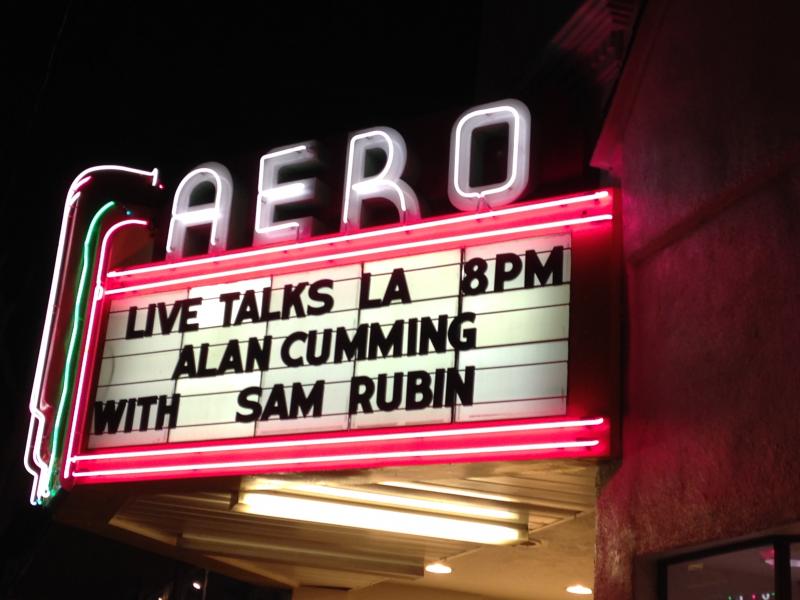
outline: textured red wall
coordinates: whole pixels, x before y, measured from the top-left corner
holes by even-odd
[[[615,170],[622,184],[628,309],[622,462],[604,483],[599,497],[595,595],[599,600],[623,600],[634,597],[635,559],[703,543],[727,540],[800,520],[800,2],[708,0],[649,1],[631,59],[645,65],[627,121]],[[636,598],[655,598],[655,581],[645,578]]]

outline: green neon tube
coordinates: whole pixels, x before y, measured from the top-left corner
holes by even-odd
[[[115,202],[109,201],[96,212],[91,221],[84,239],[81,260],[81,271],[76,292],[71,324],[70,335],[66,353],[56,416],[51,443],[51,455],[49,469],[50,474],[48,488],[51,498],[59,487],[56,468],[61,452],[61,441],[64,416],[70,403],[68,395],[72,392],[75,374],[74,360],[80,336],[80,332],[84,317],[85,301],[87,294],[89,274],[94,261],[93,252],[96,241],[96,237],[103,217],[115,206]]]

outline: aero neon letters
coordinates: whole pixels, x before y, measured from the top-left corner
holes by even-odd
[[[457,210],[468,212],[499,208],[515,201],[524,193],[529,181],[530,137],[531,119],[529,109],[519,100],[504,100],[476,107],[463,113],[452,127],[447,196]],[[347,149],[340,226],[341,233],[355,233],[362,228],[364,207],[380,202],[391,203],[397,214],[396,222],[407,226],[421,219],[420,201],[410,184],[403,179],[408,155],[405,140],[399,132],[389,127],[376,127],[350,133]],[[251,246],[305,240],[315,233],[315,222],[311,215],[281,220],[277,213],[291,205],[293,209],[311,206],[321,201],[321,183],[315,176],[285,181],[282,177],[286,168],[318,165],[318,153],[314,140],[272,149],[260,158],[255,221]],[[233,184],[228,170],[219,163],[205,163],[184,176],[175,193],[166,251],[168,261],[183,258],[187,235],[195,228],[212,227],[207,254],[217,254],[227,249],[227,244]],[[505,172],[502,181],[479,184],[473,183],[474,164],[479,157],[474,156],[475,139],[481,131],[505,136],[506,156]],[[192,194],[202,183],[214,186],[214,201],[198,205],[192,203]],[[377,173],[372,173],[374,163],[382,165]]]

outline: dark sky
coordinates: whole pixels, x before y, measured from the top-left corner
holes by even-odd
[[[326,2],[107,2],[81,0],[69,2],[6,2],[0,22],[2,155],[4,173],[1,202],[5,230],[0,247],[0,373],[4,395],[0,413],[3,459],[0,480],[3,490],[0,523],[5,539],[25,537],[25,543],[3,544],[0,593],[32,556],[50,527],[47,512],[27,506],[29,478],[22,467],[28,400],[66,188],[78,172],[90,165],[109,162],[162,170],[168,191],[194,165],[211,159],[229,163],[235,177],[253,177],[260,151],[312,138],[344,143],[348,131],[376,125],[409,127],[410,136],[434,122],[438,146],[446,152],[453,117],[479,102],[529,94],[524,74],[546,42],[579,4],[578,0],[543,0],[536,2]]]
[[[20,29],[5,41],[4,55],[10,60],[8,129],[36,163],[36,172],[66,169],[75,174],[86,165],[107,161],[192,163],[252,147],[259,148],[374,124],[385,119],[430,113],[470,103],[474,94],[482,5],[478,3],[418,5],[421,11],[404,4],[397,14],[375,12],[374,3],[324,3],[311,10],[305,3],[215,3],[128,3],[72,2],[60,10],[18,6]],[[52,181],[59,194],[68,181]],[[19,146],[10,152],[19,157]]]
[[[348,130],[449,110],[460,111],[473,102],[483,6],[480,2],[404,5],[395,13],[376,12],[375,3],[322,3],[312,11],[306,3],[164,3],[144,2],[116,3],[75,1],[59,4],[18,3],[4,22],[3,164],[6,174],[2,200],[7,224],[2,243],[2,318],[3,432],[18,434],[35,361],[36,332],[41,326],[65,193],[74,176],[88,166],[110,162],[145,168],[160,167],[168,191],[194,164],[215,159],[230,165],[237,179],[253,178],[260,153],[273,146],[334,134],[344,139]],[[19,444],[10,455],[21,456]]]

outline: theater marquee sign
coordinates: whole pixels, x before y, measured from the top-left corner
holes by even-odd
[[[529,114],[523,104],[509,100],[468,110],[452,128],[449,197],[456,214],[422,220],[416,193],[402,178],[406,149],[401,135],[388,127],[353,133],[349,139],[340,234],[318,236],[310,216],[280,221],[278,208],[315,205],[317,181],[312,178],[288,181],[278,178],[283,168],[316,159],[314,142],[272,150],[261,158],[255,227],[251,247],[227,250],[232,182],[223,166],[211,162],[190,172],[175,189],[164,260],[142,264],[130,259],[152,236],[153,221],[109,203],[92,207],[79,219],[79,197],[95,175],[146,177],[155,187],[158,173],[116,166],[91,168],[70,187],[31,405],[32,418],[25,465],[35,478],[32,502],[42,502],[61,486],[96,482],[486,460],[605,456],[609,454],[616,346],[615,324],[614,196],[610,189],[524,203],[516,201],[528,185]],[[471,135],[497,123],[507,126],[508,146],[506,180],[478,186],[469,177]],[[395,206],[398,224],[369,228],[361,226],[363,210],[377,200]],[[209,251],[204,255],[183,256],[190,234],[205,227]],[[189,202],[195,185],[211,183],[215,196],[206,205]],[[366,176],[366,154],[377,151],[386,159],[382,172]]]
[[[442,423],[563,414],[566,404],[569,312],[569,235],[536,237],[449,249],[219,284],[188,286],[167,292],[137,294],[110,301],[89,440],[90,448],[305,432],[353,430],[377,427]]]

